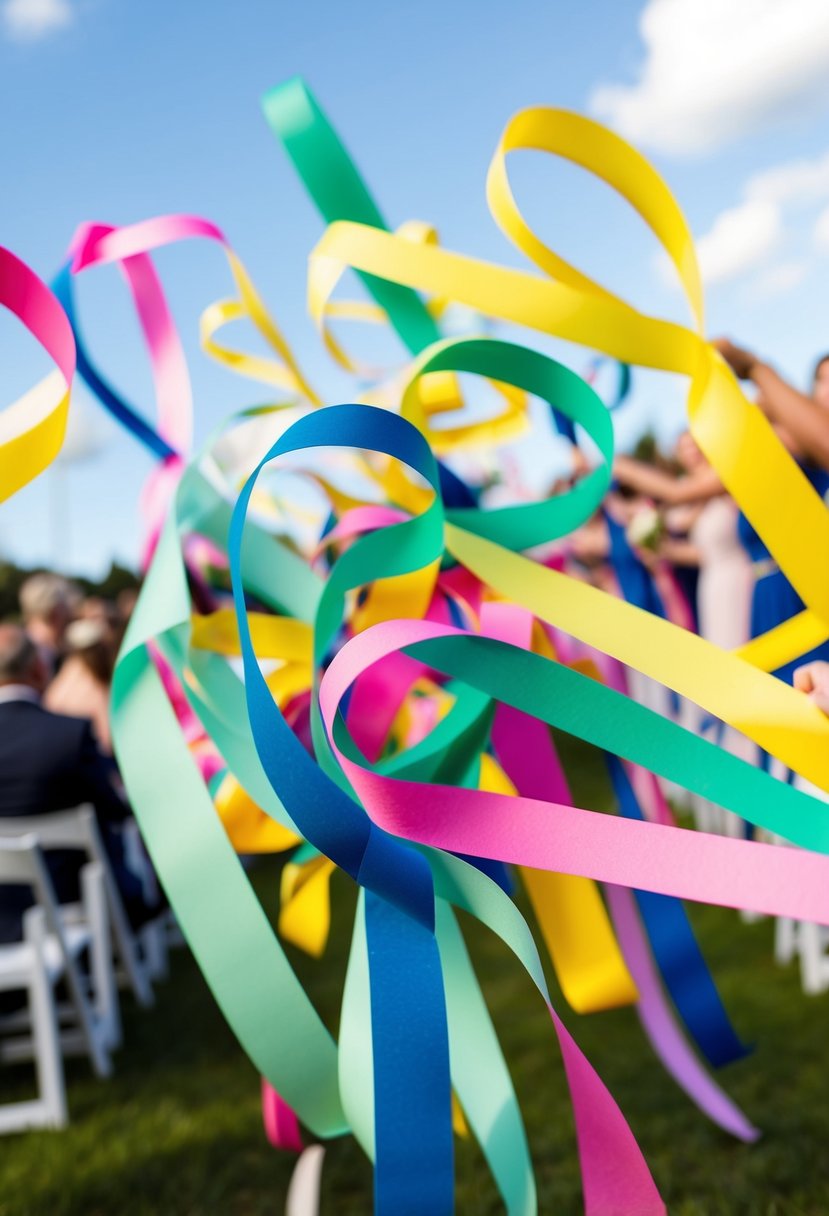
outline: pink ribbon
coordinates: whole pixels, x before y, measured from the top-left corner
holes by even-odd
[[[261,1086],[261,1095],[263,1122],[267,1138],[273,1147],[281,1150],[301,1153],[304,1147],[298,1120],[293,1110],[267,1081],[262,1077]]]

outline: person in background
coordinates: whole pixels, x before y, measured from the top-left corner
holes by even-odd
[[[620,483],[656,499],[672,509],[670,518],[687,525],[688,543],[667,536],[660,547],[661,554],[670,562],[697,562],[700,572],[696,594],[699,631],[704,638],[725,649],[734,649],[748,640],[752,597],[752,576],[750,560],[741,543],[737,507],[725,491],[719,478],[687,431],[678,439],[675,456],[685,471],[678,478],[625,456],[618,456],[614,462],[614,474]],[[690,508],[684,521],[679,519],[679,508]]]
[[[675,456],[683,471],[679,477],[620,455],[614,463],[614,473],[620,483],[666,503],[665,516],[668,529],[657,545],[657,552],[670,563],[696,565],[699,571],[696,588],[696,616],[699,635],[723,649],[732,650],[748,641],[754,590],[751,563],[739,536],[739,511],[689,432],[684,432],[677,441]],[[705,714],[697,714],[685,702],[685,723],[703,735],[715,738],[726,751],[750,762],[755,758],[756,749],[737,732]],[[690,801],[699,829],[739,836],[743,830],[739,821],[695,794]]]
[[[73,585],[61,575],[45,572],[32,575],[23,582],[19,594],[19,602],[26,632],[37,648],[49,674],[54,674],[62,658],[65,631],[73,616],[78,597]]]
[[[751,352],[736,345],[727,338],[719,338],[713,343],[738,378],[752,382],[758,390],[757,403],[774,425],[785,430],[802,456],[829,473],[829,354],[822,355],[815,364],[810,394],[802,393],[787,382],[774,369]]]
[[[112,744],[110,724],[110,690],[114,665],[114,636],[107,620],[93,617],[85,617],[70,623],[65,634],[66,656],[57,675],[45,691],[43,705],[52,712],[87,719],[91,722],[96,741],[103,754],[112,756]]]
[[[19,624],[1,624],[0,629],[0,817],[23,817],[75,807],[83,803],[92,803],[130,919],[138,926],[147,913],[138,879],[125,867],[118,826],[129,816],[129,809],[117,792],[115,765],[97,749],[88,720],[51,713],[40,704],[47,677],[46,664],[33,641]],[[49,851],[47,860],[59,902],[75,902],[78,898],[79,854],[75,851]],[[0,941],[17,940],[21,935],[23,910],[32,903],[29,889],[7,887],[0,905]]]
[[[113,602],[100,596],[87,596],[80,603],[75,614],[77,619],[94,623],[100,627],[103,642],[115,649],[120,636],[120,619],[118,611]]]
[[[755,384],[758,390],[758,405],[763,409],[817,494],[824,498],[829,492],[829,356],[824,355],[816,363],[813,375],[811,396],[801,393],[790,385],[772,368],[747,351],[723,338],[714,343],[737,375]],[[741,513],[739,521],[739,535],[752,563],[755,581],[752,603],[751,637],[760,636],[802,611],[804,604],[799,594],[788,580],[747,518]],[[829,643],[823,643],[797,659],[776,669],[773,674],[792,684],[795,669],[802,664],[829,659]]]

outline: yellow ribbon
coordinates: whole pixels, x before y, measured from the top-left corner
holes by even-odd
[[[283,868],[281,884],[281,909],[279,919],[279,931],[281,936],[313,957],[319,958],[325,949],[330,931],[330,878],[336,868],[334,863],[324,856],[320,855],[300,865],[290,863]]]
[[[43,347],[57,365],[57,370],[48,375],[0,414],[0,501],[7,499],[45,470],[59,453],[65,434],[72,378],[75,370],[75,343],[70,323],[60,303],[53,293],[28,266],[8,250],[0,245],[0,303],[15,315]]]
[[[583,1013],[632,1004],[638,1000],[638,992],[625,962],[597,887],[593,880],[519,866],[518,870],[529,897],[563,993],[574,1011]],[[492,756],[484,753],[481,758],[479,789],[516,796],[517,789]]]
[[[299,844],[302,838],[278,823],[262,810],[232,775],[226,774],[214,797],[216,808],[223,825],[236,852],[243,854],[252,854],[282,852]]]
[[[688,414],[691,432],[807,606],[808,612],[768,636],[766,655],[794,657],[829,632],[829,563],[814,560],[814,554],[829,553],[829,513],[760,410],[744,396],[727,365],[702,335],[703,307],[699,272],[690,229],[668,188],[650,164],[620,138],[586,118],[562,111],[535,108],[517,115],[506,128],[490,168],[487,193],[495,219],[515,244],[556,281],[431,247],[416,247],[378,229],[343,221],[329,226],[311,258],[308,301],[313,315],[319,311],[318,276],[327,259],[416,289],[460,301],[480,312],[590,347],[626,362],[689,376]],[[446,536],[455,555],[494,588],[516,600],[506,569],[517,572],[534,604],[543,599],[539,616],[610,652],[710,709],[823,787],[829,788],[829,724],[800,697],[688,634],[548,570],[525,574],[521,560],[450,526]],[[646,221],[677,269],[696,325],[691,329],[644,314],[606,290],[548,249],[525,224],[510,190],[505,163],[508,152],[528,147],[565,157],[598,176],[623,196]]]
[[[319,316],[315,318],[318,332],[330,356],[341,368],[363,380],[379,380],[388,374],[388,370],[363,363],[349,355],[333,334],[329,322],[334,319],[373,324],[388,324],[388,315],[382,307],[369,301],[351,300],[332,300],[333,295],[348,267],[344,264],[337,266],[329,266],[324,291],[324,300]],[[398,236],[415,244],[438,245],[439,241],[437,230],[434,226],[422,221],[408,220],[395,229]],[[426,305],[432,317],[439,317],[446,308],[447,301],[435,300]]]
[[[306,402],[319,406],[320,399],[304,375],[290,348],[264,304],[242,262],[228,246],[223,247],[239,294],[238,298],[217,301],[204,310],[200,318],[199,329],[202,348],[214,359],[236,373],[273,385]],[[265,341],[279,357],[275,360],[225,347],[215,340],[215,333],[231,321],[248,318]]]
[[[257,656],[264,659],[278,659],[288,662],[311,662],[313,629],[308,623],[297,619],[254,612],[249,612],[248,619]],[[192,646],[216,653],[237,656],[241,653],[237,621],[234,610],[227,608],[205,615],[194,614],[192,618]]]
[[[43,379],[0,414],[0,502],[10,497],[44,471],[58,455],[64,439],[70,399],[70,388],[60,371],[55,371]]]

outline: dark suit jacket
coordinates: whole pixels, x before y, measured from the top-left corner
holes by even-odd
[[[94,806],[106,841],[108,825],[122,820],[130,813],[113,786],[114,763],[101,754],[95,742],[89,721],[53,713],[30,701],[0,702],[0,816],[15,817],[39,814],[70,808],[88,802]],[[78,852],[52,850],[46,857],[59,901],[67,902],[78,898]],[[20,935],[23,910],[31,904],[31,896],[25,890],[6,887],[0,890],[0,941],[16,940]]]

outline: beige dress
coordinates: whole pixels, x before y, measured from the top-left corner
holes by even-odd
[[[697,592],[697,609],[700,636],[724,650],[731,651],[744,644],[749,638],[753,577],[750,559],[739,540],[737,528],[738,510],[732,499],[723,494],[706,502],[690,531],[690,538],[700,552],[700,571]],[[704,830],[739,837],[743,830],[742,821],[735,815],[696,796],[692,802],[698,827]],[[751,741],[730,726],[722,726],[712,736],[724,750],[749,763],[757,763],[757,748]]]
[[[723,495],[712,499],[702,508],[690,531],[690,539],[700,552],[700,571],[697,592],[699,631],[702,637],[725,650],[734,650],[748,641],[753,580],[750,560],[739,539],[737,529],[738,509],[731,499]]]

